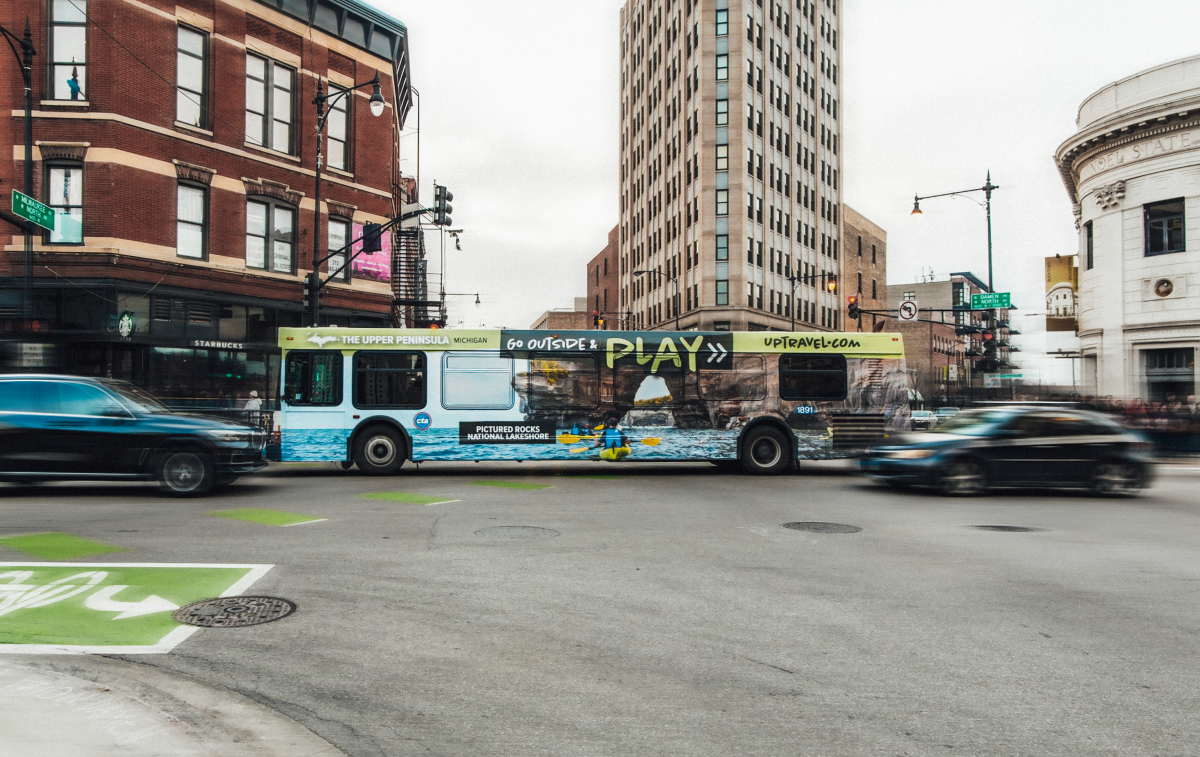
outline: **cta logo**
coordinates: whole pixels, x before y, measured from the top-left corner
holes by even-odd
[[[413,423],[416,428],[420,430],[426,430],[432,426],[432,418],[427,412],[420,412],[414,416]]]

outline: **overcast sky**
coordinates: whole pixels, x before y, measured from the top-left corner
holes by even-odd
[[[1077,240],[1070,204],[1052,159],[1056,148],[1073,135],[1080,102],[1099,88],[1142,70],[1200,52],[1193,30],[1200,29],[1200,3],[1195,0],[1145,0],[1137,5],[1109,0],[843,0],[843,200],[888,231],[888,282],[897,284],[968,269],[987,279],[986,223],[983,209],[966,198],[942,198],[923,202],[921,220],[911,219],[912,197],[982,187],[989,169],[999,189],[992,195],[994,289],[1013,292],[1027,378],[1070,382],[1070,360],[1036,360],[1047,348],[1042,318],[1022,316],[1043,310],[1043,257],[1076,252]],[[423,194],[435,179],[455,193],[454,227],[464,229],[461,253],[447,240],[445,291],[481,295],[450,298],[450,325],[526,328],[546,309],[570,307],[585,292],[585,265],[603,246],[618,217],[618,1],[614,0],[444,0],[434,3],[399,0],[367,0],[408,26],[414,79],[421,101],[420,171]],[[402,141],[405,173],[415,172],[416,136]],[[437,268],[437,233],[427,239]]]

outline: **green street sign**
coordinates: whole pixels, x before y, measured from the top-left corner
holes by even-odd
[[[240,595],[273,567],[269,565],[85,563],[40,562],[22,563],[0,562],[0,654],[90,653],[95,654],[144,654],[165,653],[200,629],[174,621],[173,611],[198,600]]]
[[[12,211],[16,215],[30,221],[51,231],[55,228],[55,214],[52,208],[14,189],[12,193]]]
[[[1010,293],[1004,292],[971,294],[971,309],[979,309],[1006,308],[1010,307]]]

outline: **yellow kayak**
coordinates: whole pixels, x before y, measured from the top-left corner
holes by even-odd
[[[557,440],[561,443],[566,444],[574,444],[582,440],[593,440],[599,437],[595,435],[578,435],[567,433],[561,433],[557,436]]]
[[[600,453],[600,459],[610,461],[619,461],[631,454],[632,450],[630,446],[623,446],[615,448],[605,448]]]

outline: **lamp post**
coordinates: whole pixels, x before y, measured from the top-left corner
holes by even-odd
[[[644,274],[649,274],[653,276],[665,278],[675,284],[675,296],[673,301],[676,331],[680,331],[679,316],[679,291],[678,276],[671,276],[659,270],[635,270],[631,273],[635,276],[640,276]]]
[[[0,30],[17,60],[21,70],[24,87],[24,154],[25,158],[24,173],[24,195],[33,198],[32,119],[32,62],[36,51],[33,45],[29,19],[27,15],[24,33],[21,39],[0,25]],[[32,319],[33,309],[31,280],[32,274],[33,234],[32,224],[24,224],[24,274],[23,315],[27,321]],[[22,48],[19,54],[17,50],[18,45]]]
[[[796,310],[795,289],[797,282],[801,282],[820,278],[824,283],[830,293],[836,293],[837,285],[837,275],[826,272],[804,276],[789,275],[786,279],[791,282],[791,299],[790,303],[791,321],[791,330],[795,331],[795,314]]]
[[[317,92],[313,102],[317,110],[316,127],[317,141],[316,164],[314,224],[312,274],[314,278],[319,279],[319,267],[321,259],[321,234],[320,234],[322,170],[323,153],[322,148],[322,135],[333,105],[341,98],[368,84],[373,85],[373,92],[370,99],[370,111],[373,117],[379,117],[384,110],[385,102],[381,92],[381,86],[378,71],[373,79],[348,88],[325,94],[319,76],[317,82]],[[310,298],[310,317],[314,327],[319,326],[320,285],[311,287]]]
[[[989,169],[984,187],[926,196],[915,196],[913,209],[910,215],[915,216],[923,215],[918,203],[922,200],[947,196],[955,196],[977,191],[982,191],[985,196],[984,208],[986,213],[988,241],[988,286],[990,292],[994,292],[993,280],[992,249],[992,229],[990,209],[990,204],[992,192],[1000,187],[991,183]]]

